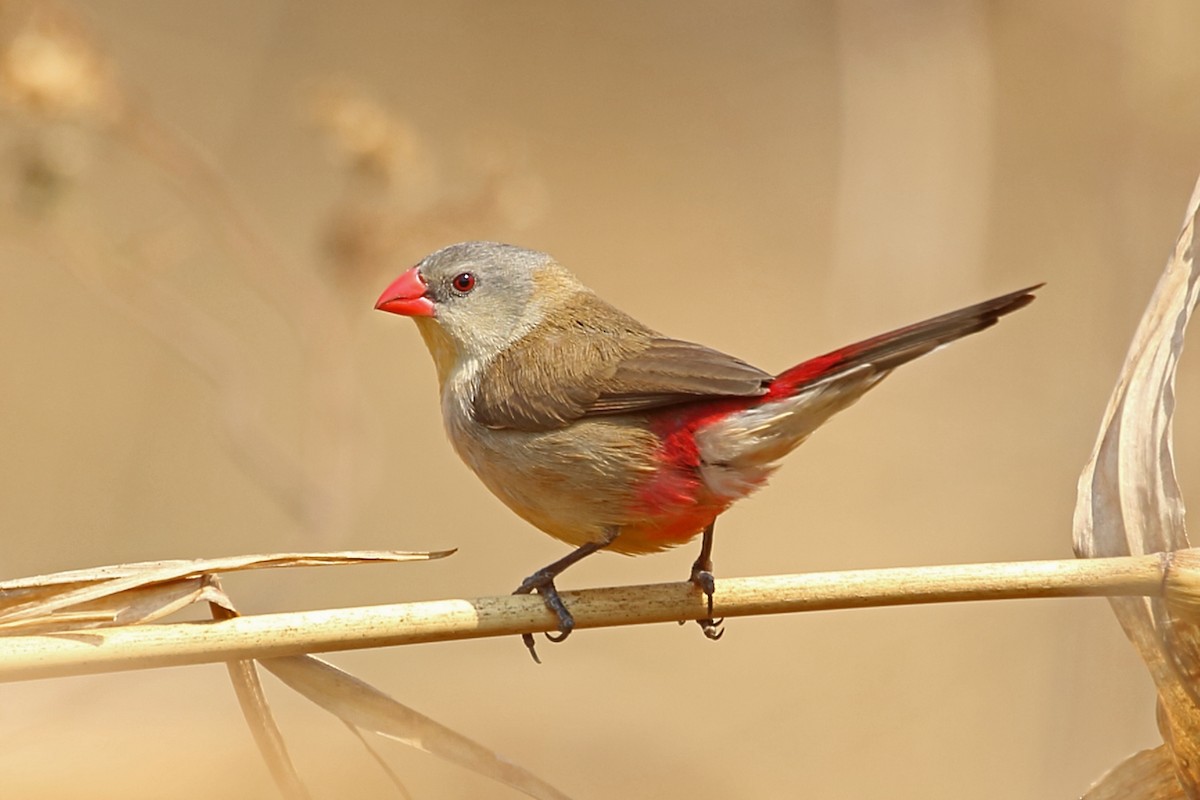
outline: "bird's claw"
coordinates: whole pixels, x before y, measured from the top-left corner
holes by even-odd
[[[724,618],[716,619],[708,619],[696,620],[700,626],[705,637],[712,641],[716,641],[722,638],[725,632],[723,626]]]
[[[546,607],[558,617],[558,634],[547,633],[545,638],[554,643],[563,642],[571,633],[576,622],[562,600],[554,583],[554,575],[541,569],[526,578],[512,594],[530,594],[536,591],[541,597]],[[535,640],[532,634],[526,633],[521,635],[524,643],[535,663],[542,663],[537,653]]]
[[[542,663],[537,653],[535,640],[532,634],[528,633],[521,634],[523,642],[535,663],[540,664]]]

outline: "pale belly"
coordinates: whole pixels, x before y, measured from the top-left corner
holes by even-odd
[[[697,535],[729,502],[716,502],[706,490],[698,469],[668,465],[661,460],[661,442],[638,418],[606,417],[578,422],[558,431],[532,432],[487,429],[469,420],[448,421],[447,430],[458,454],[492,492],[514,512],[549,535],[576,546],[604,538],[607,529],[618,528],[619,536],[607,549],[628,554],[652,552],[683,543]]]

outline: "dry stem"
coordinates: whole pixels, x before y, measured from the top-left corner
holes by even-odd
[[[236,617],[215,622],[134,625],[65,633],[0,637],[0,682],[253,658],[258,659],[299,654],[547,631],[554,629],[555,619],[535,596],[503,596]],[[718,580],[714,614],[726,617],[923,603],[1071,596],[1161,596],[1190,610],[1200,592],[1200,552],[1190,550],[1134,557],[898,568]],[[580,629],[694,619],[708,616],[701,594],[688,582],[597,589],[562,593]]]

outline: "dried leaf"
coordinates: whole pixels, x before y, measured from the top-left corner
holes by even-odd
[[[380,769],[387,775],[397,790],[402,800],[413,800],[412,796],[395,771],[379,752],[369,743],[362,730],[347,722],[342,721],[344,725],[360,743],[372,758]]]
[[[1173,773],[1172,755],[1163,744],[1157,748],[1141,751],[1129,757],[1099,779],[1081,800],[1185,800],[1185,795]]]
[[[13,619],[6,619],[0,613],[0,635],[42,633],[60,630],[74,630],[149,622],[159,619],[205,598],[206,585],[205,576],[180,579],[164,583],[136,587],[90,601],[72,604],[68,610],[53,610],[44,615],[37,615],[31,611]],[[51,604],[48,596],[47,607]]]
[[[207,559],[156,561],[115,565],[70,571],[0,582],[0,634],[27,633],[51,630],[88,628],[153,621],[201,599],[219,603],[220,597],[206,597],[206,576],[216,573],[258,569],[401,562],[443,558],[454,550],[429,552],[387,551],[348,551],[325,553],[290,553],[249,555]]]
[[[288,800],[308,800],[310,795],[295,769],[279,729],[270,710],[254,660],[237,660],[226,664],[240,707],[258,747],[281,794]],[[238,615],[230,599],[226,596],[215,577],[209,576],[208,584],[215,599],[210,601],[210,609],[214,620],[230,619]]]
[[[1197,184],[1174,252],[1138,328],[1104,418],[1093,454],[1081,475],[1074,524],[1074,550],[1079,557],[1121,556],[1174,551],[1189,547],[1184,525],[1184,506],[1174,467],[1173,428],[1175,373],[1183,346],[1185,328],[1197,301],[1198,273],[1192,244],[1200,198],[1200,183]],[[1189,798],[1200,798],[1200,699],[1196,692],[1196,678],[1200,673],[1200,631],[1190,617],[1160,599],[1123,597],[1110,600],[1121,625],[1149,668],[1159,694],[1159,726],[1172,759],[1160,762],[1173,764],[1176,776]]]
[[[565,794],[485,747],[409,708],[364,682],[313,656],[295,656],[262,660],[261,664],[286,684],[352,726],[376,732],[445,759],[516,789],[531,797],[549,800],[569,800]]]
[[[167,575],[186,575],[204,572],[230,572],[251,569],[300,567],[432,560],[450,556],[456,551],[452,549],[440,551],[409,551],[387,550],[255,554],[202,559],[179,559],[125,563],[58,572],[45,575],[0,581],[0,593],[18,589],[33,589],[61,584],[87,583],[127,577],[134,577],[160,570]]]

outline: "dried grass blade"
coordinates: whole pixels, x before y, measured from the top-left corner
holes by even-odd
[[[1178,551],[1189,546],[1184,526],[1184,506],[1173,463],[1173,414],[1175,406],[1175,375],[1188,321],[1196,305],[1199,273],[1194,255],[1194,237],[1200,198],[1200,181],[1190,200],[1183,230],[1135,335],[1104,417],[1093,455],[1081,474],[1074,523],[1075,554],[1089,558]],[[1189,797],[1200,798],[1200,697],[1196,690],[1200,667],[1200,633],[1191,617],[1157,598],[1114,597],[1109,599],[1122,626],[1148,666],[1159,693],[1159,726],[1172,757],[1176,777]],[[1164,579],[1169,579],[1182,572],[1169,570],[1171,556],[1164,556]]]
[[[326,553],[296,553],[260,554],[204,559],[143,562],[86,569],[0,582],[0,625],[52,615],[63,610],[84,607],[93,610],[102,600],[122,593],[177,581],[190,581],[207,574],[259,569],[402,562],[443,558],[454,550],[426,552],[394,551],[346,551]],[[115,605],[119,607],[127,605],[119,601]]]
[[[1155,748],[1138,752],[1123,761],[1099,779],[1080,800],[1188,800],[1173,773],[1172,757],[1165,744]]]
[[[238,660],[225,663],[243,715],[277,787],[287,800],[308,800],[311,796],[296,770],[266,699],[254,660]],[[237,612],[215,578],[209,578],[210,612],[214,619],[225,620],[237,616]]]
[[[291,688],[332,713],[348,724],[398,740],[516,789],[531,797],[547,800],[570,800],[563,793],[487,748],[411,709],[355,677],[313,656],[293,656],[262,660],[261,664]]]
[[[380,768],[388,777],[399,793],[402,800],[412,800],[412,796],[395,771],[372,745],[363,734],[362,730],[350,723],[343,721],[343,723],[350,732],[360,743]]]
[[[339,565],[380,562],[386,563],[444,558],[455,553],[454,549],[438,551],[362,550],[318,552],[302,552],[244,555],[196,559],[169,559],[99,566],[0,581],[0,593],[23,588],[36,588],[73,583],[91,583],[118,578],[143,575],[161,569],[167,574],[188,574],[199,571],[212,572],[229,572],[244,569]]]

